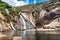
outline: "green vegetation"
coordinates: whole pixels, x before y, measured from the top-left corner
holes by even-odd
[[[10,5],[0,0],[0,10],[6,19],[9,21],[11,20],[9,15],[7,13],[5,9],[8,9],[11,14],[15,16],[19,16],[19,13],[17,12],[24,11],[32,12],[36,10],[39,11],[42,9],[44,9],[49,8],[47,9],[51,10],[57,7],[58,6],[60,6],[60,2],[56,0],[51,0],[48,2],[43,2],[35,4],[27,5],[15,7],[17,9],[15,10],[13,9],[15,8]],[[39,13],[38,11],[37,13]]]
[[[20,11],[27,11],[31,12],[35,10],[39,10],[48,8],[49,9],[51,10],[59,6],[60,6],[60,2],[57,0],[51,0],[47,2],[38,3],[33,5],[32,3],[32,5],[28,5],[16,7],[17,10]]]
[[[10,5],[0,0],[0,10],[5,18],[9,21],[10,21],[10,18],[5,9],[8,9],[10,13],[14,15],[14,16],[18,16],[18,14],[19,16],[18,11],[14,10],[14,8]]]

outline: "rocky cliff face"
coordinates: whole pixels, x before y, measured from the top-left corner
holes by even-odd
[[[5,17],[3,16],[1,12],[0,13],[0,22],[1,20],[0,25],[0,29],[1,31],[5,29],[9,30],[10,29],[11,29],[10,25],[7,21]]]
[[[60,18],[58,18],[56,19],[49,24],[48,25],[44,25],[44,28],[49,28],[47,29],[52,28],[50,29],[60,28]]]
[[[13,26],[15,27],[18,23],[19,15],[18,11],[15,10],[14,7],[13,7],[7,3],[0,0],[0,22],[2,25],[0,26],[5,27],[3,28],[8,30],[12,29],[12,25]]]
[[[7,3],[0,1],[0,30],[4,30],[5,29],[9,30],[9,29],[14,29],[14,28],[17,28],[17,29],[20,28],[22,26],[22,28],[26,28],[26,25],[27,25],[27,28],[32,28],[31,24],[37,27],[37,28],[40,28],[43,27],[43,28],[54,28],[59,26],[60,27],[59,25],[59,18],[60,18],[60,7],[57,7],[58,6],[60,5],[60,2],[53,2],[53,3],[52,2],[51,3],[50,2],[47,2],[45,3],[45,2],[43,3],[34,4],[34,5],[27,5],[25,10],[25,6],[22,7],[16,7],[16,9],[18,9],[16,10],[12,6],[8,5]],[[20,11],[22,15],[19,14]],[[7,11],[5,9],[8,9]],[[19,10],[17,11],[17,10]],[[22,11],[24,11],[22,12]],[[27,11],[25,12],[25,11]],[[27,13],[27,12],[29,12]],[[57,7],[57,8],[56,7]],[[55,8],[56,8],[56,9]],[[53,9],[53,10],[52,10]],[[23,12],[24,12],[24,13]],[[23,15],[23,16],[22,16]],[[26,23],[26,24],[25,23]],[[52,26],[51,26],[52,25]]]
[[[40,25],[38,26],[45,28],[53,28],[60,27],[60,21],[59,23],[60,19],[60,8],[59,10],[60,7],[58,7],[54,9],[49,12],[46,12],[44,11],[39,14],[41,15],[38,22],[40,21]],[[37,25],[38,25],[38,24],[37,23]]]

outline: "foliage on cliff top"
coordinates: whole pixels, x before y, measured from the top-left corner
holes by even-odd
[[[34,4],[29,5],[21,6],[16,7],[17,10],[20,11],[27,11],[31,12],[35,10],[39,10],[48,8],[49,9],[51,10],[57,7],[58,6],[60,6],[60,2],[56,0],[51,0],[47,2],[43,2],[39,3],[32,5]]]
[[[8,14],[5,9],[8,9],[10,13],[14,15],[14,16],[18,16],[18,14],[19,16],[18,11],[14,10],[14,8],[10,5],[5,2],[4,2],[0,0],[0,10],[5,18],[9,21],[10,21],[10,18]]]

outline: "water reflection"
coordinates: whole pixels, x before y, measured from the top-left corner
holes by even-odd
[[[6,35],[7,37],[3,38],[2,40],[13,40],[14,37],[22,37],[22,40],[60,40],[60,32],[56,32],[56,31],[55,32],[40,32],[40,31],[39,32],[34,29],[24,30],[24,31],[16,31],[16,30],[13,30],[13,31],[5,31],[5,32],[0,32],[1,34]],[[6,38],[6,39],[5,39]],[[1,40],[1,39],[0,40]]]
[[[53,32],[51,31],[49,32],[36,32],[36,40],[60,40],[60,32],[54,31]]]
[[[29,30],[19,31],[14,30],[12,31],[0,32],[1,34],[2,32],[2,34],[7,36],[8,40],[13,40],[13,37],[22,37],[23,40],[35,40],[35,29],[33,29]],[[7,39],[6,38],[6,40],[7,40]]]

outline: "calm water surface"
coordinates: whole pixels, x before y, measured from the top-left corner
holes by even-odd
[[[22,37],[22,40],[60,40],[60,32],[39,32],[34,29],[30,29],[30,30],[18,31],[13,31],[15,30],[10,31],[0,32],[2,34],[8,36],[4,38],[5,37],[1,38],[0,39],[1,40],[13,40],[13,37]]]

